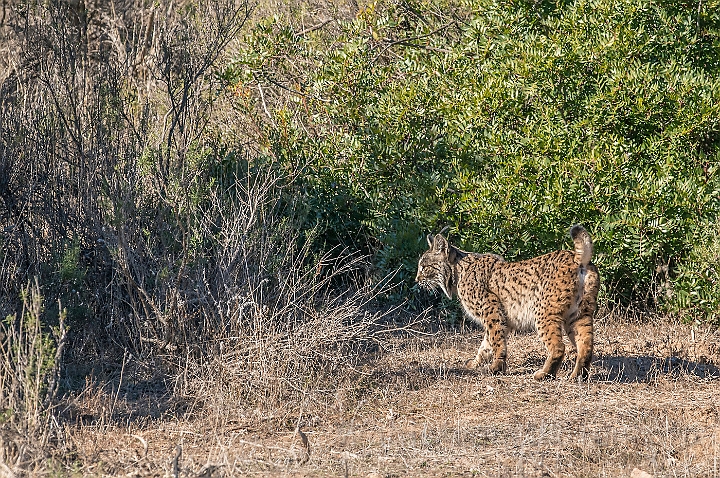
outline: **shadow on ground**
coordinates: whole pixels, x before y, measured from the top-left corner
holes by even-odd
[[[165,380],[154,378],[154,379],[130,381],[118,385],[118,382],[89,382],[83,389],[75,393],[71,392],[65,397],[65,401],[60,414],[71,422],[88,425],[120,421],[128,423],[149,420],[161,419],[168,416],[183,416],[188,410],[189,404],[188,400],[175,397]]]
[[[635,383],[644,383],[653,382],[660,378],[670,378],[674,379],[683,377],[710,380],[720,379],[720,368],[709,362],[697,362],[676,357],[636,356],[628,356],[596,354],[592,364],[591,381],[600,382]],[[488,375],[487,366],[471,369],[460,367],[438,367],[413,361],[403,368],[390,368],[376,369],[372,375],[375,382],[403,384],[410,389],[417,390],[428,386],[432,382],[453,377]],[[518,367],[511,367],[505,375],[526,375],[531,378],[533,372],[542,366],[543,361],[536,358],[529,358]],[[573,362],[566,360],[558,374],[560,378],[565,376],[572,370]]]
[[[594,378],[599,381],[610,381],[623,383],[636,382],[651,382],[662,376],[679,377],[683,375],[703,379],[720,379],[720,369],[713,364],[696,362],[675,357],[635,356],[626,356],[597,354],[593,362]]]

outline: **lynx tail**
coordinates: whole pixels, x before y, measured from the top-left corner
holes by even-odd
[[[593,248],[592,240],[589,234],[582,225],[573,225],[570,231],[570,234],[574,243],[574,250],[575,254],[574,261],[581,266],[587,266],[591,259]]]

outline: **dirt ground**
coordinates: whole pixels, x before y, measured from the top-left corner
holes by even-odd
[[[384,477],[416,476],[639,477],[720,477],[720,331],[656,321],[647,324],[599,318],[591,380],[585,384],[560,380],[538,383],[531,376],[544,360],[542,344],[533,336],[510,337],[508,376],[490,376],[484,371],[469,371],[462,366],[474,353],[482,338],[479,331],[449,332],[393,340],[372,360],[354,373],[354,383],[300,405],[277,412],[284,416],[259,416],[239,405],[222,415],[191,401],[151,416],[110,423],[84,422],[81,416],[66,432],[77,475],[213,477],[217,476],[317,476]],[[153,394],[135,397],[135,405],[144,399],[152,409]],[[569,362],[561,373],[569,373]]]

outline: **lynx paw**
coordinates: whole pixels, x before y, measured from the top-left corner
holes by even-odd
[[[551,380],[556,379],[554,378],[556,377],[551,374],[545,372],[541,369],[534,373],[534,379],[538,381],[547,380]]]
[[[466,367],[469,368],[474,369],[484,364],[489,364],[492,359],[492,349],[481,349],[475,358],[466,362]]]
[[[466,368],[471,369],[475,369],[480,365],[477,360],[478,359],[470,359],[472,360],[468,360],[465,364]]]
[[[571,381],[575,382],[582,383],[589,380],[589,372],[585,370],[581,370],[580,372],[573,371],[568,377],[568,380]]]
[[[491,374],[501,374],[506,372],[506,364],[505,360],[503,360],[495,359],[491,365],[490,364],[489,370]]]

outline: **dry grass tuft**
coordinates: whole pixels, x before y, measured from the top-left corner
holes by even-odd
[[[22,294],[22,308],[20,312],[9,316],[0,325],[0,471],[12,477],[17,471],[35,468],[47,455],[49,450],[62,436],[62,430],[55,417],[55,409],[60,366],[66,341],[65,310],[59,305],[57,324],[50,333],[44,329],[45,312],[38,282],[24,287]]]
[[[276,177],[268,174],[238,186],[235,206],[231,209],[219,202],[202,216],[209,222],[201,228],[215,231],[221,238],[213,254],[215,266],[194,271],[197,286],[185,303],[197,304],[183,309],[183,313],[168,314],[167,324],[172,331],[165,360],[170,369],[169,391],[176,397],[185,397],[191,409],[200,408],[210,411],[215,422],[237,422],[237,402],[255,406],[264,411],[252,414],[254,420],[294,421],[311,402],[324,401],[346,377],[346,373],[377,345],[376,331],[387,312],[372,309],[376,296],[384,291],[382,284],[373,286],[369,280],[369,263],[365,257],[341,251],[317,255],[312,248],[313,238],[299,234],[291,222],[272,211],[281,192]],[[184,295],[186,288],[168,295]]]

